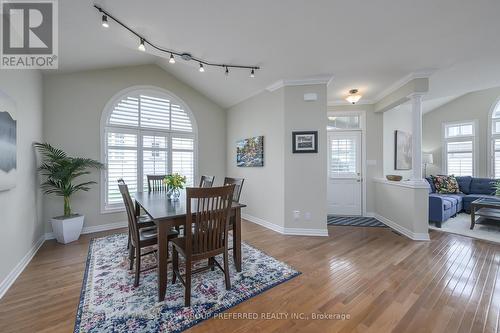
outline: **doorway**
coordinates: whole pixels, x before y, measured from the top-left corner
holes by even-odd
[[[363,177],[364,173],[363,156],[363,125],[362,114],[351,112],[347,114],[329,114],[328,139],[328,181],[327,179],[328,211],[328,215],[345,216],[363,216],[364,212],[363,206],[364,198],[364,186]]]

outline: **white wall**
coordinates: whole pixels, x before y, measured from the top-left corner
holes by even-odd
[[[400,130],[408,133],[412,133],[412,126],[411,109],[402,107],[399,107],[383,113],[383,164],[384,176],[390,174],[394,174],[403,176],[403,179],[410,179],[412,171],[410,170],[395,170],[394,160],[395,162],[395,131]]]
[[[71,155],[84,156],[99,160],[101,148],[100,141],[100,127],[101,115],[106,104],[116,93],[131,86],[146,85],[155,86],[170,91],[184,101],[193,113],[198,125],[198,148],[199,174],[215,175],[217,184],[222,182],[225,175],[226,159],[226,116],[224,110],[204,96],[155,65],[127,67],[50,75],[44,76],[44,132],[46,141],[66,151]],[[90,192],[76,194],[73,199],[73,210],[86,216],[85,226],[96,226],[110,223],[126,221],[125,213],[101,214],[99,185],[95,185]],[[62,202],[60,198],[47,197],[44,203],[44,221],[48,221],[50,217],[60,215],[62,211]],[[94,172],[91,178],[99,182],[100,178],[98,172]],[[51,231],[48,225],[46,231]]]
[[[477,155],[477,168],[475,176],[480,177],[489,177],[488,170],[488,146],[490,143],[488,137],[488,124],[490,111],[500,97],[500,87],[497,87],[466,94],[428,113],[424,114],[423,121],[423,139],[422,148],[423,152],[429,152],[433,154],[434,164],[427,167],[427,174],[439,174],[444,173],[442,160],[443,156],[442,143],[442,124],[448,122],[477,120],[476,136],[477,142],[476,147],[478,148]]]
[[[280,227],[284,227],[284,169],[284,88],[273,92],[265,92],[244,101],[231,108],[227,111],[227,162],[226,167],[228,175],[245,179],[244,185],[240,201],[248,205],[242,212]],[[236,167],[236,141],[260,135],[264,136],[264,167]]]
[[[42,140],[42,77],[38,71],[26,70],[2,70],[0,76],[0,105],[4,104],[5,94],[17,104],[14,117],[17,121],[17,184],[15,188],[5,192],[0,192],[0,222],[1,226],[0,239],[0,287],[8,275],[21,260],[32,248],[44,233],[42,219],[42,199],[36,172],[36,159],[32,143]]]

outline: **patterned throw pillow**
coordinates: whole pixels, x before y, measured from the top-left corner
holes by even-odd
[[[437,176],[432,176],[432,179],[434,183],[436,190],[437,193],[444,194],[449,194],[460,193],[459,186],[457,181],[454,175],[448,176],[439,175]]]

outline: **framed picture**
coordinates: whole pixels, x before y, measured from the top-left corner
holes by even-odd
[[[264,136],[258,136],[250,138],[237,141],[237,167],[264,167]]]
[[[5,191],[14,188],[16,184],[17,170],[17,151],[16,147],[17,141],[16,139],[17,135],[17,123],[14,117],[14,103],[0,93],[0,191]]]
[[[318,131],[302,131],[300,132],[292,132],[292,141],[293,153],[318,153]]]
[[[395,132],[395,170],[410,170],[412,167],[412,134],[403,131],[397,130]]]

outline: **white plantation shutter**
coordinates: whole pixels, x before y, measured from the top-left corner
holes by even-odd
[[[104,153],[107,166],[105,173],[103,188],[105,192],[103,196],[105,210],[119,209],[124,206],[117,184],[118,179],[123,178],[129,187],[131,193],[141,190],[147,190],[147,175],[160,174],[178,173],[187,177],[188,186],[193,186],[195,177],[195,139],[194,126],[191,116],[179,102],[167,95],[153,91],[131,92],[118,100],[107,113],[105,132]]]
[[[345,173],[356,173],[356,147],[354,139],[332,139],[330,144],[331,148],[330,169],[330,173],[333,175]]]
[[[465,141],[447,142],[447,172],[449,175],[462,176],[473,176],[473,140],[469,141]]]

